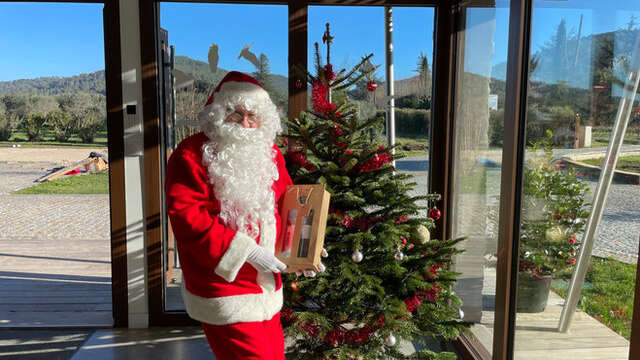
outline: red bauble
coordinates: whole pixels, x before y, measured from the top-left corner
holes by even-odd
[[[441,214],[440,210],[434,207],[429,212],[429,217],[436,221],[441,217]]]
[[[371,92],[375,91],[377,87],[377,84],[373,81],[369,81],[366,86],[366,89]]]
[[[301,80],[297,79],[299,80],[296,80],[295,84],[296,88],[300,88],[302,87],[302,83]]]
[[[297,291],[298,290],[297,281],[293,281],[290,286],[292,287],[290,288],[294,291]]]
[[[349,228],[351,226],[352,222],[348,215],[344,215],[344,220],[343,218],[342,225],[343,225],[347,228]]]

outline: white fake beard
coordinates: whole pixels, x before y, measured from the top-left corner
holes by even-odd
[[[221,204],[221,210],[219,216],[225,225],[237,231],[241,231],[253,238],[258,237],[260,221],[274,222],[275,201],[272,186],[274,181],[278,179],[278,171],[274,161],[275,153],[272,148],[274,142],[259,128],[245,128],[235,123],[223,123],[215,128],[215,133],[206,133],[210,140],[205,144],[203,157],[208,169],[209,177],[212,184],[215,196]]]

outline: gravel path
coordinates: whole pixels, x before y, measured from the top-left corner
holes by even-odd
[[[612,184],[600,225],[598,231],[594,248],[594,255],[603,256],[612,256],[617,259],[629,263],[635,263],[638,256],[638,248],[640,236],[640,186],[634,185]],[[593,197],[597,182],[593,181],[588,181],[591,191],[591,198],[589,202],[593,202]]]
[[[7,226],[0,226],[0,239],[76,239],[99,240],[110,238],[110,220],[108,195],[0,195],[0,217]]]
[[[47,170],[59,166],[54,162],[0,162],[0,195],[6,195],[17,190],[34,185],[34,180],[47,173]]]
[[[22,147],[18,148],[6,147],[0,147],[0,162],[54,162],[59,165],[67,165],[77,161],[85,159],[92,152],[96,152],[107,155],[107,149],[98,147],[47,147]]]
[[[47,195],[43,194],[33,195],[11,195],[10,192],[33,185],[35,179],[45,174],[47,170],[59,164],[54,162],[0,162],[0,218],[3,224],[10,226],[0,226],[0,239],[86,239],[90,240],[109,239],[110,235],[110,219],[108,195]]]

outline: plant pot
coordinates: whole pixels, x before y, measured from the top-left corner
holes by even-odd
[[[550,289],[551,281],[552,280],[550,275],[542,276],[541,278],[537,278],[527,275],[518,275],[518,282],[517,305],[517,312],[524,313],[538,313],[543,311],[546,307]]]

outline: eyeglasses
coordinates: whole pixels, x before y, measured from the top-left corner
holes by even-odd
[[[246,111],[241,110],[237,110],[231,114],[226,118],[233,122],[240,123],[244,121],[246,115],[247,121],[248,123],[253,124],[258,124],[259,122],[258,117],[256,114]]]

